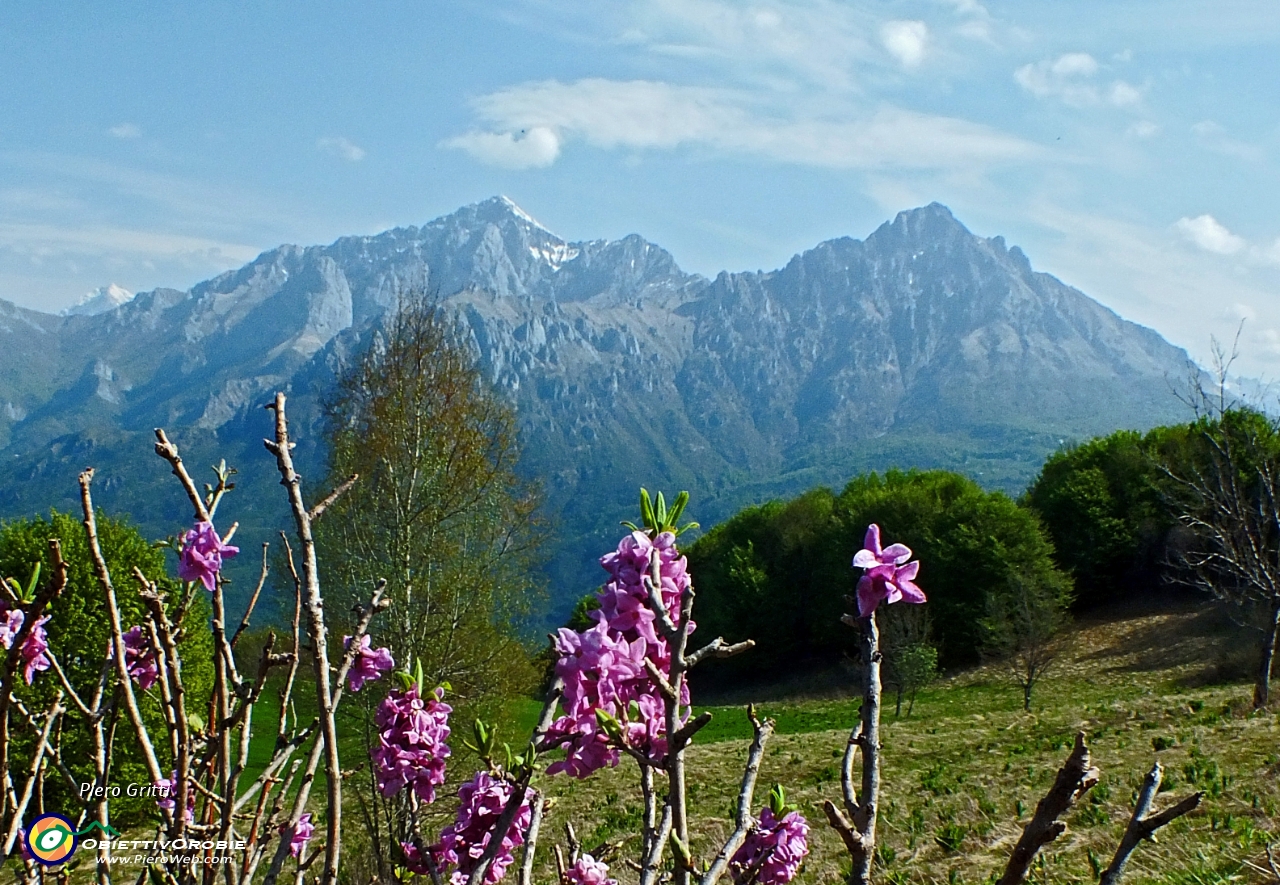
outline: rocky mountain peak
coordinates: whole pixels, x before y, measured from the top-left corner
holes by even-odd
[[[92,316],[113,310],[122,305],[128,303],[134,298],[134,294],[112,282],[107,286],[98,288],[88,293],[77,303],[61,312],[61,316]]]
[[[424,288],[437,294],[475,350],[485,372],[518,408],[525,471],[553,490],[563,545],[551,570],[560,592],[574,598],[597,576],[593,558],[610,545],[618,520],[630,516],[637,485],[691,491],[704,525],[748,504],[821,484],[839,485],[859,470],[917,466],[961,469],[989,486],[1017,493],[1060,440],[1180,419],[1165,379],[1185,372],[1186,354],[1032,266],[1018,248],[972,234],[938,202],[901,213],[861,241],[847,236],[818,244],[775,272],[723,273],[712,280],[683,272],[669,252],[635,234],[616,240],[565,241],[506,197],[492,197],[427,223],[310,247],[282,246],[184,293],[159,289],[103,314],[58,319],[0,303],[0,516],[43,511],[69,488],[88,457],[76,440],[93,440],[95,467],[135,478],[152,427],[163,426],[244,469],[261,464],[262,404],[276,389],[289,391],[302,471],[318,483],[325,464],[317,403],[405,291]],[[155,515],[146,496],[122,480],[102,505],[130,512],[160,537],[189,514]]]

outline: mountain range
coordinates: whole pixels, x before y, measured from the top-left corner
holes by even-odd
[[[517,406],[525,473],[542,481],[555,531],[548,567],[557,614],[598,578],[594,560],[614,544],[619,519],[633,518],[637,487],[692,491],[691,515],[707,526],[742,506],[822,484],[840,486],[858,470],[944,466],[1016,495],[1032,478],[1046,455],[1065,442],[1128,427],[1139,429],[1187,418],[1173,390],[1190,365],[1185,352],[1033,266],[1018,247],[972,234],[940,203],[902,212],[861,241],[846,237],[823,242],[773,272],[720,273],[713,279],[683,272],[668,252],[638,236],[567,243],[501,196],[427,223],[313,247],[282,246],[187,291],[102,289],[80,309],[55,317],[0,300],[0,516],[75,508],[77,471],[96,466],[96,501],[110,512],[127,512],[151,535],[173,534],[190,516],[162,462],[150,454],[151,428],[166,427],[197,472],[223,456],[240,470],[240,500],[230,501],[244,546],[268,539],[285,514],[261,440],[270,427],[261,407],[277,389],[288,391],[301,469],[313,492],[325,473],[319,402],[403,290],[420,287],[436,293],[462,326],[486,375]]]

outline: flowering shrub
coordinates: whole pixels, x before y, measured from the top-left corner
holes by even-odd
[[[616,765],[619,757],[618,742],[657,765],[667,753],[664,703],[645,665],[646,660],[664,675],[670,673],[671,653],[668,641],[657,633],[647,587],[653,554],[657,554],[659,577],[656,588],[668,617],[678,620],[681,598],[690,585],[685,558],[678,553],[674,532],[662,532],[652,539],[644,531],[634,531],[620,542],[616,550],[600,559],[610,578],[597,595],[601,608],[590,613],[596,626],[580,633],[562,627],[554,639],[558,660],[555,673],[564,681],[564,716],[553,722],[549,734],[554,741],[566,743],[567,757],[549,766],[548,773],[564,772],[582,779],[602,767]],[[681,703],[688,705],[687,684],[682,691]],[[613,741],[607,727],[618,725]]]
[[[180,543],[179,577],[185,581],[200,581],[208,592],[213,592],[224,559],[232,558],[240,552],[238,547],[224,544],[210,522],[200,521],[182,536]]]
[[[158,663],[155,652],[150,643],[150,639],[141,626],[134,626],[123,633],[126,668],[131,678],[145,691],[153,687],[159,675]],[[114,649],[109,647],[108,656],[113,655]]]
[[[178,792],[178,776],[175,770],[168,778],[162,778],[155,783],[158,797],[156,804],[158,808],[172,812],[176,809],[176,799]],[[193,822],[195,815],[195,790],[188,785],[187,800],[187,807],[185,817],[187,823]]]
[[[378,789],[384,796],[393,796],[408,785],[419,800],[429,803],[435,801],[435,787],[443,783],[445,778],[445,761],[451,750],[445,742],[449,735],[448,716],[453,709],[443,702],[443,688],[437,688],[423,699],[418,683],[406,689],[392,691],[379,707],[375,715],[375,723],[379,731],[378,744],[371,750]]]
[[[731,877],[735,883],[758,883],[762,885],[783,885],[795,877],[803,860],[809,853],[807,842],[808,824],[798,811],[790,811],[779,818],[772,807],[766,807],[761,811],[758,825],[751,830],[746,840],[731,859],[729,869]]]
[[[617,880],[608,877],[609,867],[602,862],[596,860],[589,854],[584,854],[566,872],[567,885],[618,885]]]
[[[38,618],[19,650],[19,659],[24,678],[28,685],[32,684],[35,672],[48,670],[51,663],[46,653],[48,649],[47,636],[44,625],[51,619],[48,615]],[[25,622],[25,614],[21,607],[12,604],[0,597],[0,644],[5,650],[10,650]]]
[[[451,877],[452,885],[466,885],[494,835],[496,824],[512,794],[513,785],[480,771],[474,778],[459,789],[460,806],[455,821],[442,831],[439,845],[431,849],[443,864],[457,866]],[[503,836],[495,857],[483,881],[483,885],[491,885],[504,877],[507,868],[514,861],[513,850],[524,842],[524,835],[532,817],[527,794],[512,824]]]

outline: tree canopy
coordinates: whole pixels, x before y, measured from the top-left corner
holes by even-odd
[[[968,478],[946,471],[893,471],[856,477],[838,494],[818,488],[787,502],[773,502],[744,510],[699,539],[688,551],[691,569],[698,581],[699,629],[734,640],[753,638],[758,649],[723,665],[743,676],[761,677],[783,666],[835,664],[848,650],[848,631],[840,622],[845,596],[852,593],[859,573],[850,565],[869,524],[877,523],[885,540],[907,544],[922,563],[917,583],[926,591],[944,665],[975,661],[982,641],[980,622],[987,614],[989,593],[1006,587],[1015,574],[1054,584],[1066,580],[1052,560],[1052,546],[1034,514],[1000,492],[986,492]]]

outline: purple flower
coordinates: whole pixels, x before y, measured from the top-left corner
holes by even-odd
[[[47,634],[44,627],[51,617],[46,615],[38,619],[24,641],[19,652],[19,659],[27,685],[32,684],[35,672],[49,670],[51,662],[46,653],[48,649]],[[25,623],[26,614],[20,606],[11,606],[7,600],[0,598],[0,645],[9,650]]]
[[[157,680],[159,672],[156,654],[150,643],[150,639],[141,626],[134,626],[123,634],[126,668],[129,675],[143,690],[149,690]],[[114,655],[114,645],[109,650],[109,655]]]
[[[658,555],[658,592],[669,617],[678,621],[680,603],[690,583],[685,560],[676,547],[674,534],[665,531],[653,539],[638,530],[623,538],[615,551],[600,560],[612,579],[599,592],[600,609],[591,613],[596,625],[582,632],[561,629],[553,640],[558,657],[556,672],[565,682],[563,705],[566,714],[553,723],[548,735],[552,740],[563,739],[567,757],[548,766],[548,774],[563,772],[582,779],[602,767],[618,764],[620,742],[658,762],[666,753],[664,703],[645,665],[646,660],[664,674],[670,672],[670,650],[666,639],[658,635],[644,579],[651,571],[651,556]],[[597,711],[618,722],[619,728],[612,734],[603,731]],[[680,701],[688,703],[687,682]]]
[[[424,699],[420,696],[418,686],[403,691],[393,691],[384,699],[375,715],[375,723],[379,731],[378,743],[371,753],[378,790],[385,796],[393,796],[409,785],[419,800],[429,803],[435,800],[435,787],[443,783],[445,778],[445,761],[451,752],[445,741],[449,737],[448,717],[453,709],[442,702],[443,690],[438,688]]]
[[[388,648],[372,649],[370,637],[364,634],[360,639],[348,678],[349,689],[353,692],[359,691],[365,683],[378,680],[384,672],[389,672],[394,666],[394,661]],[[344,636],[344,650],[350,650],[351,636]]]
[[[171,812],[176,809],[176,799],[178,791],[176,771],[172,771],[169,779],[161,779],[154,784],[157,789],[157,807]],[[190,823],[194,821],[195,789],[188,786],[187,807],[185,816],[186,822]]]
[[[865,549],[860,550],[853,559],[853,566],[868,569],[883,565],[899,566],[905,563],[910,559],[912,552],[908,546],[898,543],[892,544],[887,548],[881,549],[880,530],[878,524],[871,524],[868,528],[864,541]]]
[[[428,875],[430,871],[430,866],[427,861],[429,856],[434,856],[435,852],[431,848],[424,852],[411,842],[399,842],[406,859],[405,867],[411,872],[421,875]],[[438,859],[435,865],[439,866]]]
[[[455,821],[442,831],[440,842],[433,850],[444,863],[457,866],[450,879],[452,885],[467,885],[479,862],[494,835],[494,828],[512,794],[513,786],[502,780],[495,779],[485,772],[478,772],[474,779],[461,787],[458,794],[460,803]],[[507,869],[514,861],[513,849],[522,844],[531,816],[528,791],[518,812],[506,834],[501,837],[501,843],[482,885],[492,885],[503,878]]]
[[[583,854],[575,864],[566,871],[566,878],[568,885],[618,885],[616,880],[608,877],[609,867],[604,863],[596,860],[589,854]]]
[[[730,860],[729,873],[734,883],[756,883],[760,885],[783,885],[794,878],[804,857],[809,853],[807,845],[808,823],[798,812],[793,811],[778,820],[770,807],[761,810],[759,822],[751,831],[742,845]]]
[[[864,549],[858,551],[853,560],[853,566],[866,569],[857,586],[857,598],[860,617],[870,617],[881,602],[889,604],[901,601],[916,604],[926,602],[926,595],[914,582],[919,570],[919,561],[908,562],[913,552],[903,544],[894,544],[882,549],[878,524],[871,524],[866,534]]]
[[[224,558],[232,558],[239,553],[238,547],[223,544],[211,523],[200,521],[184,535],[180,543],[179,577],[185,581],[200,581],[209,592],[214,592],[216,585],[216,578],[221,569]]]
[[[296,858],[300,856],[314,832],[311,813],[307,812],[300,816],[290,835],[290,855]],[[289,831],[289,827],[281,824],[280,831],[282,835]]]

